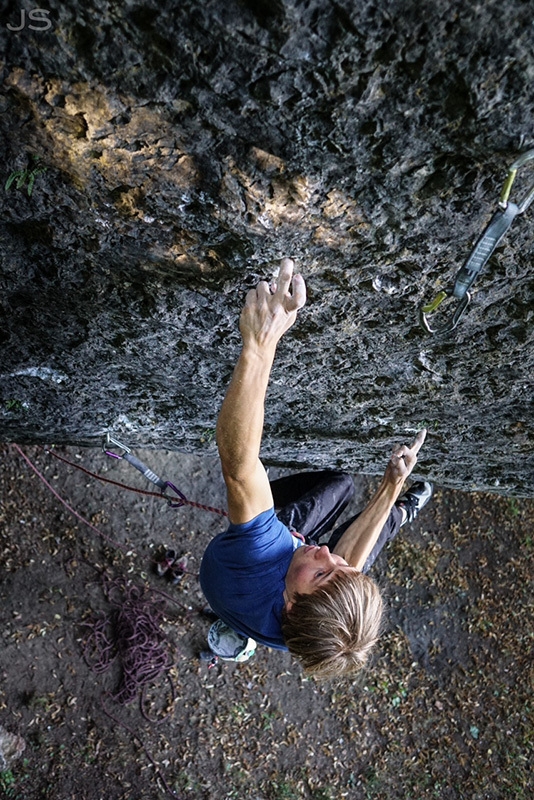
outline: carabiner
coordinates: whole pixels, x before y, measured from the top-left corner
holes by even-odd
[[[105,454],[109,456],[120,460],[127,454],[131,454],[131,449],[127,447],[120,442],[116,439],[111,436],[108,432],[105,439],[102,443],[102,449]],[[123,451],[121,454],[117,454],[112,451],[113,450],[107,449],[111,446],[116,447]]]
[[[499,205],[501,209],[506,209],[511,191],[512,186],[515,180],[518,170],[527,162],[534,159],[534,149],[531,149],[518,158],[510,167],[501,194]],[[521,202],[517,204],[519,214],[523,214],[534,200],[534,183]]]
[[[531,149],[518,158],[510,167],[500,197],[498,208],[476,243],[467,260],[458,272],[451,288],[445,291],[440,292],[432,302],[421,307],[419,314],[420,323],[426,332],[433,333],[448,333],[455,328],[470,302],[469,290],[486,263],[507,232],[516,216],[525,212],[534,200],[534,184],[527,192],[518,205],[508,201],[515,178],[520,167],[534,158],[534,149]],[[436,310],[446,297],[453,297],[461,301],[452,318],[450,324],[431,329],[426,316]]]
[[[175,490],[179,497],[185,499],[181,492],[172,485],[162,479],[156,474],[143,462],[135,456],[129,448],[113,437],[108,433],[102,444],[102,449],[106,455],[119,460],[123,459],[137,469],[148,480],[155,484],[164,494],[167,487],[169,486]],[[122,453],[118,454],[109,449],[110,446],[121,449]],[[174,504],[177,508],[184,504],[180,501],[178,504]],[[171,500],[167,500],[171,506]]]
[[[437,328],[432,328],[428,322],[427,315],[431,313],[437,309],[445,299],[451,296],[447,291],[441,291],[432,302],[420,308],[419,319],[421,325],[426,332],[433,334],[447,333],[455,329],[468,306],[471,300],[471,295],[467,291],[460,301],[450,322],[450,323]]]

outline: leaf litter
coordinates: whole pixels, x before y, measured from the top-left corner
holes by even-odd
[[[503,797],[525,800],[534,794],[532,774],[533,717],[532,534],[533,500],[440,490],[416,523],[403,531],[378,561],[374,573],[384,592],[388,609],[385,631],[371,667],[353,681],[322,683],[306,678],[288,655],[259,647],[255,657],[245,664],[222,664],[210,670],[198,659],[210,623],[201,612],[204,602],[195,577],[189,574],[171,591],[181,605],[166,603],[160,622],[170,654],[169,673],[177,692],[172,703],[166,676],[146,689],[146,720],[137,703],[111,705],[120,724],[112,724],[100,707],[102,692],[116,689],[118,673],[95,675],[84,661],[85,622],[110,610],[94,566],[147,589],[163,587],[151,569],[156,549],[164,544],[187,556],[195,571],[209,538],[220,529],[220,522],[198,512],[157,508],[151,499],[125,497],[49,464],[45,456],[26,448],[71,504],[132,549],[130,556],[114,552],[78,526],[6,447],[2,447],[0,559],[4,577],[0,588],[3,648],[0,652],[0,724],[26,741],[25,756],[12,764],[12,797],[90,800],[165,797],[161,774],[179,797],[264,800],[350,798],[499,800]],[[224,504],[224,489],[214,481],[215,468],[194,457],[168,453],[150,453],[159,472],[169,470],[178,482],[195,472],[195,499]],[[82,450],[83,462],[101,469],[101,454]],[[125,725],[136,732],[152,756],[152,761]],[[359,478],[371,493],[375,480]],[[70,458],[79,450],[64,448]]]

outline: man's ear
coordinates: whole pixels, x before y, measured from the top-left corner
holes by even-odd
[[[287,613],[289,613],[294,604],[294,601],[290,600],[288,594],[287,589],[285,589],[283,595],[285,603],[285,609]]]

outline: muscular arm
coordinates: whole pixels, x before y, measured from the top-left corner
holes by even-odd
[[[404,482],[413,469],[417,461],[417,454],[426,437],[426,430],[422,429],[418,434],[411,447],[403,446],[395,450],[391,458],[379,488],[365,509],[344,533],[334,549],[334,553],[343,557],[349,565],[361,570],[368,556],[373,548],[395,502],[398,498],[402,490]]]
[[[300,274],[293,277],[293,261],[285,258],[281,264],[277,287],[272,294],[267,283],[261,282],[256,289],[249,291],[240,320],[240,328],[243,340],[243,348],[222,406],[217,425],[217,442],[227,491],[230,522],[245,523],[272,506],[273,501],[268,478],[259,457],[263,429],[265,396],[278,341],[295,321],[298,309],[305,304],[305,284]],[[292,283],[292,293],[288,290]]]
[[[218,419],[217,428],[217,439],[223,474],[227,489],[229,516],[232,523],[246,522],[274,505],[267,475],[259,458],[264,416],[264,400],[274,355],[266,354],[244,347],[237,364]]]

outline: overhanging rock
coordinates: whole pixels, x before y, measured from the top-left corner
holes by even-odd
[[[493,211],[510,161],[533,144],[534,32],[528,3],[286,2],[93,3],[50,4],[50,14],[31,19],[16,9],[1,31],[3,89],[0,98],[0,129],[4,182],[16,173],[9,191],[1,191],[1,222],[0,436],[4,441],[96,444],[108,430],[132,445],[212,453],[216,416],[238,352],[237,318],[246,289],[271,275],[279,257],[291,255],[308,280],[309,301],[297,325],[280,346],[269,391],[263,456],[270,462],[304,467],[334,465],[369,473],[382,472],[391,447],[426,424],[430,434],[419,469],[446,486],[533,495],[532,425],[534,211],[518,220],[476,284],[472,306],[453,335],[429,338],[418,325],[418,307],[448,285]]]

